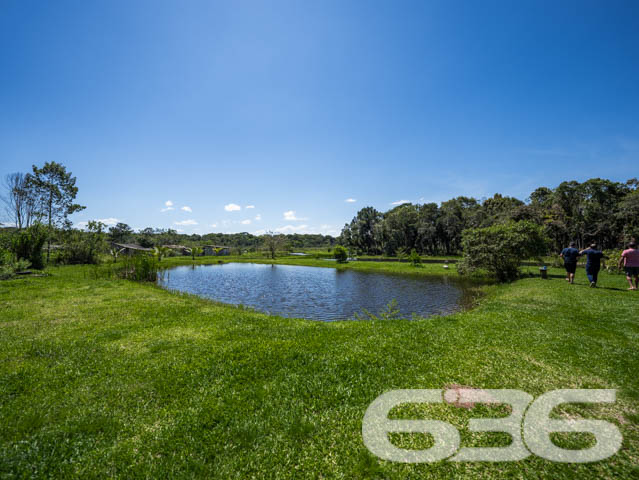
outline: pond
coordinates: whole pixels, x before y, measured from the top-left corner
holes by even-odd
[[[244,263],[226,263],[216,265],[182,266],[167,270],[158,283],[167,289],[190,293],[224,303],[245,305],[266,313],[289,317],[328,321],[350,319],[366,310],[375,314],[384,310],[391,301],[396,300],[402,318],[411,318],[413,314],[423,317],[447,314],[460,310],[468,300],[469,294],[462,284],[443,277],[434,277],[398,275],[364,272],[347,269]]]

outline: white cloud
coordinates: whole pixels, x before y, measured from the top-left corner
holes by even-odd
[[[319,233],[325,235],[338,236],[341,232],[332,225],[325,224],[320,226]]]
[[[215,228],[217,227],[217,224],[215,223],[211,224],[210,223],[210,227]]]
[[[400,200],[398,201],[392,202],[391,205],[395,205],[395,206],[404,204],[409,203],[411,203],[410,200]]]
[[[163,208],[162,207],[161,212],[164,212],[174,210],[173,202],[169,200],[168,199],[165,203],[165,208]]]
[[[184,206],[180,208],[182,209],[180,210],[191,213],[192,211],[191,207],[187,206]]]
[[[183,226],[191,226],[199,224],[194,220],[190,219],[187,220],[179,221],[174,222],[174,225]]]
[[[355,203],[357,200],[353,198],[347,198],[345,201],[345,202],[350,203]]]
[[[249,219],[245,219],[240,222],[241,224],[246,225],[251,224],[251,220]]]
[[[256,207],[253,205],[249,205],[245,206],[245,209],[253,209]]]
[[[237,211],[241,210],[241,206],[238,205],[233,203],[232,203],[225,205],[224,209],[229,212],[233,211]]]
[[[261,221],[262,217],[261,218],[261,214],[257,214],[255,217],[256,222],[257,221]]]
[[[275,232],[282,233],[295,233],[302,232],[308,229],[308,225],[303,224],[305,225],[294,226],[296,225],[288,225],[274,229]]]
[[[172,201],[168,200],[165,202],[165,206],[168,207],[173,207],[173,205],[174,205]]]
[[[296,212],[294,210],[290,210],[283,213],[284,219],[288,221],[303,221],[308,219],[306,218],[299,218],[296,216]]]
[[[97,221],[101,222],[108,226],[113,226],[120,222],[120,220],[116,218],[112,217],[107,218],[99,219]]]

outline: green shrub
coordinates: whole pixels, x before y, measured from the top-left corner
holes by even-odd
[[[333,255],[335,259],[336,259],[338,263],[346,263],[348,259],[348,253],[346,249],[342,246],[339,245],[334,247],[333,251]]]
[[[28,228],[20,231],[15,234],[12,241],[12,251],[17,260],[27,260],[34,269],[42,269],[44,266],[44,260],[43,247],[46,241],[47,236],[45,227],[40,224],[34,224]]]
[[[463,258],[457,267],[460,273],[472,272],[479,269],[483,269],[495,275],[500,282],[515,280],[519,275],[519,268],[523,260],[543,256],[548,250],[548,242],[541,227],[527,221],[497,225],[486,228],[470,229],[464,230],[462,237]]]
[[[103,223],[96,221],[89,221],[86,232],[78,230],[69,230],[64,233],[62,240],[63,244],[61,249],[56,258],[58,263],[67,264],[97,264],[100,260],[100,254],[105,253],[107,250],[105,227]]]
[[[604,251],[604,255],[609,258],[604,260],[605,264],[605,270],[609,273],[616,274],[620,274],[624,272],[618,268],[618,266],[622,253],[622,249],[615,249],[613,250],[608,250]]]
[[[24,259],[16,260],[14,255],[7,250],[2,249],[0,252],[0,280],[5,280],[13,277],[17,271],[18,272],[23,271],[28,269],[30,265],[29,261]]]
[[[419,254],[417,252],[415,248],[413,248],[410,254],[409,259],[412,265],[413,266],[418,267],[416,266],[421,266],[421,258]]]

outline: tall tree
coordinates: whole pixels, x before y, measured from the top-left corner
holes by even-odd
[[[356,216],[352,221],[350,225],[352,241],[356,247],[366,253],[371,254],[379,253],[381,246],[381,238],[375,234],[377,230],[376,227],[382,220],[382,214],[372,207],[366,207],[357,212]]]
[[[117,224],[109,228],[109,236],[112,242],[119,243],[127,243],[131,238],[134,233],[133,229],[128,225],[119,221]]]
[[[18,172],[6,175],[4,182],[4,186],[5,192],[2,198],[8,218],[20,229],[29,227],[35,217],[36,211],[36,198],[33,186],[29,180],[27,175]]]
[[[78,189],[75,185],[76,179],[71,172],[67,172],[66,167],[56,162],[46,162],[42,168],[33,165],[33,172],[28,177],[28,182],[34,187],[37,198],[37,209],[48,226],[47,245],[47,263],[50,258],[51,239],[54,228],[66,226],[68,222],[68,216],[86,208],[74,202]]]

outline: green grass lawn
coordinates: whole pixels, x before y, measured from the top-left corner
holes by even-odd
[[[527,278],[508,285],[488,285],[474,309],[450,316],[418,320],[321,322],[279,318],[122,280],[96,278],[93,266],[52,268],[50,277],[17,279],[0,283],[0,478],[56,477],[61,478],[173,478],[177,477],[256,478],[635,478],[639,478],[639,292],[627,292],[624,276],[602,274],[600,289],[588,289],[583,269],[578,271],[578,285],[567,285],[559,270],[551,269],[552,279]],[[361,425],[365,409],[379,394],[392,389],[442,388],[451,383],[476,387],[521,389],[536,397],[549,390],[564,388],[617,388],[616,404],[563,406],[557,415],[604,419],[617,425],[624,436],[623,447],[614,457],[592,464],[558,464],[533,456],[515,463],[450,463],[412,465],[384,462],[369,454],[362,442]],[[465,427],[470,417],[504,415],[502,408],[481,406],[468,410],[446,405],[403,407],[393,413],[399,418],[426,417],[445,420],[460,428],[463,446],[499,446],[509,443],[503,434],[469,434]],[[366,262],[339,267],[421,274],[457,275],[454,269],[430,264],[418,270],[407,264]],[[393,440],[405,448],[427,448],[429,437],[399,435]],[[558,435],[557,445],[576,448],[590,445],[590,437]],[[286,258],[286,263],[335,267],[335,261]],[[164,265],[190,263],[190,259],[166,259]]]

